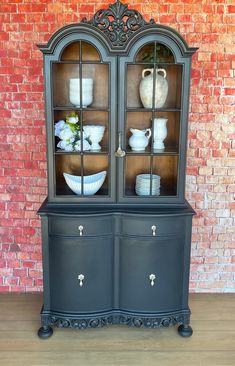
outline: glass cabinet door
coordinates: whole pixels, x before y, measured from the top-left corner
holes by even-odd
[[[54,175],[53,182],[54,196],[60,200],[93,200],[114,200],[114,188],[115,164],[111,130],[111,125],[115,125],[115,107],[111,108],[111,99],[115,99],[115,88],[110,88],[112,75],[115,71],[115,60],[106,59],[94,45],[82,40],[78,40],[66,46],[61,53],[59,60],[51,63],[52,75],[51,79],[52,91],[52,118],[54,143],[52,147],[54,158],[53,163]]]
[[[121,60],[120,73],[124,77],[120,82],[125,84],[124,91],[120,93],[119,129],[122,136],[122,146],[126,153],[124,157],[118,160],[121,171],[119,182],[120,189],[119,196],[120,201],[139,202],[165,202],[179,198],[180,174],[180,138],[182,119],[182,86],[183,64],[177,63],[171,50],[161,43],[154,41],[141,46],[134,55]]]

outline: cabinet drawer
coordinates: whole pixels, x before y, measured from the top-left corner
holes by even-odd
[[[166,235],[180,233],[184,232],[186,221],[184,217],[166,217],[140,216],[129,217],[131,216],[124,216],[122,219],[122,231],[121,229],[123,235],[144,236],[153,236]]]
[[[100,217],[95,216],[91,216],[73,217],[50,217],[49,222],[49,230],[50,234],[54,235],[71,236],[92,236],[112,234],[113,228],[113,221],[112,217],[108,216],[104,216]]]

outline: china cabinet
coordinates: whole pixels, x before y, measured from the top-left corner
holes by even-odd
[[[184,198],[190,73],[191,58],[196,49],[188,46],[180,34],[168,27],[145,21],[139,12],[118,1],[105,9],[99,10],[91,20],[83,19],[81,23],[65,26],[54,34],[46,45],[38,45],[44,56],[45,93],[48,164],[48,197],[39,210],[42,223],[43,266],[44,276],[44,303],[41,314],[42,325],[38,332],[40,338],[48,338],[53,332],[53,326],[77,328],[98,327],[110,324],[123,324],[139,327],[154,327],[179,325],[178,330],[183,337],[192,335],[188,297],[191,233],[193,210]]]

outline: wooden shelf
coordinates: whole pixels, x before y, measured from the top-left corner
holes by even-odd
[[[109,196],[108,189],[109,188],[101,187],[100,190],[95,194],[90,196],[84,195],[76,195],[64,182],[64,185],[60,183],[61,184],[57,186],[56,193],[57,196],[68,196],[75,197],[73,196],[80,197],[88,197],[92,199],[93,197],[98,196],[105,196],[105,197]]]
[[[128,147],[126,150],[126,155],[129,156],[136,156],[140,155],[147,156],[162,156],[160,155],[167,156],[178,156],[179,154],[179,152],[177,148],[175,147],[167,147],[163,150],[162,151],[160,150],[152,149],[152,152],[150,147],[146,148],[146,150],[144,151],[132,151],[131,148]]]
[[[177,195],[176,188],[174,192],[171,190],[166,190],[165,188],[161,187],[160,188],[160,195],[145,195],[141,196],[136,194],[135,189],[135,187],[131,188],[126,188],[125,192],[125,196],[129,197],[144,198],[155,197],[153,198],[164,197],[173,197],[177,196]]]
[[[126,112],[151,112],[155,113],[160,112],[181,112],[181,108],[152,108],[136,107],[127,107],[126,110]]]
[[[103,148],[99,151],[82,151],[73,151],[71,152],[60,149],[56,149],[55,151],[55,155],[88,155],[109,155],[108,147],[101,147]]]
[[[96,106],[92,107],[82,108],[77,107],[70,105],[72,106],[54,106],[53,109],[55,111],[80,111],[82,110],[83,112],[88,111],[97,111],[108,112],[111,110],[107,107],[102,107]]]

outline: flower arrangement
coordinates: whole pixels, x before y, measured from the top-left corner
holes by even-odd
[[[59,137],[60,139],[59,144],[58,142],[57,147],[64,150],[69,152],[76,151],[80,151],[81,149],[81,135],[78,115],[74,112],[71,112],[71,114],[66,116],[65,120],[60,120],[55,124],[55,128],[54,132],[55,136]],[[83,133],[83,150],[90,150],[90,145],[88,141],[86,140],[86,136],[84,132]]]

